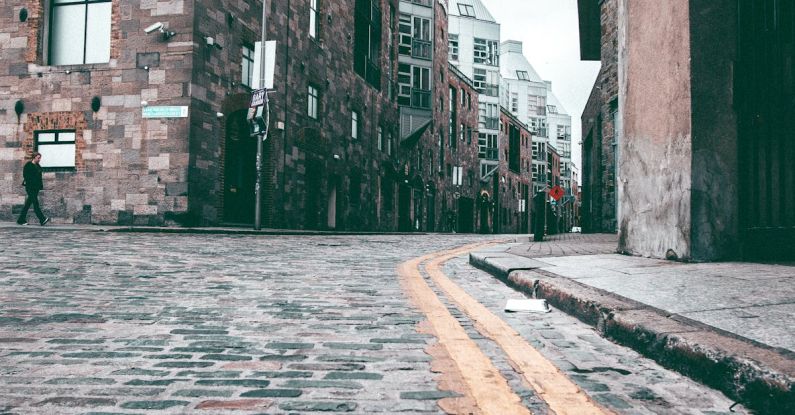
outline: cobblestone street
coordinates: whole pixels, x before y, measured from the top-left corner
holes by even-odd
[[[302,412],[316,410],[369,412],[438,412],[436,401],[440,395],[425,351],[427,336],[417,334],[415,325],[421,318],[405,300],[395,275],[396,263],[405,258],[485,238],[480,236],[264,237],[129,234],[61,231],[35,228],[4,229],[0,259],[0,413],[31,414],[110,412],[140,413],[158,409],[176,413],[244,407],[256,412]]]
[[[410,258],[471,243],[495,240],[495,236],[470,235],[302,236],[265,236],[116,233],[31,227],[0,228],[4,243],[0,249],[0,414],[287,413],[327,412],[342,413],[442,413],[437,400],[457,395],[443,386],[426,348],[435,343],[434,337],[416,329],[427,318],[411,305],[396,275],[397,264]],[[505,320],[601,405],[618,413],[727,413],[731,402],[722,395],[679,376],[599,337],[590,328],[559,312],[542,315],[506,315],[501,309],[504,299],[522,297],[483,271],[473,269],[462,255],[445,265],[445,271],[457,284]],[[477,325],[445,299],[450,311],[534,413],[550,413],[545,403],[526,385],[499,348],[475,329]],[[565,248],[552,241],[548,245],[555,252]]]

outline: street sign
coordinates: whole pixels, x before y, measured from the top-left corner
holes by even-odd
[[[184,118],[188,116],[188,106],[148,106],[142,108],[142,118]]]
[[[263,88],[264,89],[260,89],[252,91],[251,99],[250,104],[250,108],[253,108],[264,105],[267,100],[267,90]]]
[[[549,193],[550,197],[551,197],[557,201],[564,195],[564,192],[562,188],[558,185],[556,185],[549,190]]]

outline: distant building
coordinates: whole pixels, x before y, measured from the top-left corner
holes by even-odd
[[[500,26],[485,7],[480,0],[450,0],[449,5],[449,20],[448,24],[449,40],[449,61],[459,69],[464,75],[473,80],[476,89],[479,93],[479,115],[478,140],[480,164],[479,178],[485,182],[499,169],[499,146],[500,102],[499,96],[500,80],[499,46],[500,42]]]

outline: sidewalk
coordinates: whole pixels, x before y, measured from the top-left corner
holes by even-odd
[[[666,366],[722,391],[732,398],[761,413],[795,413],[795,322],[795,266],[748,263],[684,263],[614,254],[617,244],[617,236],[602,234],[563,234],[546,237],[544,241],[501,245],[470,254],[470,262],[525,292],[547,300],[551,305],[592,325],[604,336],[618,343],[632,348]]]

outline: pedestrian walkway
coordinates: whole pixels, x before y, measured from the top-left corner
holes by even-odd
[[[712,263],[685,263],[615,254],[618,237],[604,234],[564,234],[547,237],[545,241],[499,245],[470,255],[470,262],[527,292],[548,300],[550,304],[593,325],[606,337],[633,348],[665,365],[718,389],[749,407],[764,413],[795,413],[795,393],[792,388],[795,377],[795,335],[792,323],[795,318],[795,266],[734,262]]]

